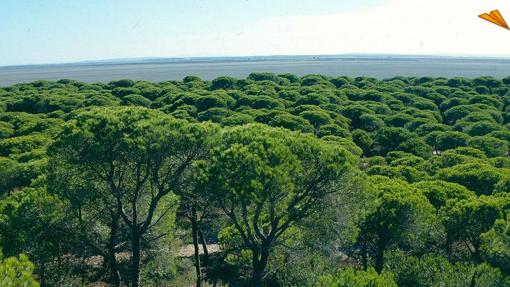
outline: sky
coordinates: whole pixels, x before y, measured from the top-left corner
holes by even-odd
[[[265,0],[38,0],[0,0],[0,66],[13,65],[72,62],[90,60],[147,57],[302,55],[366,53],[384,54],[510,56],[510,31],[479,19],[479,14],[497,9],[510,20],[510,0]]]

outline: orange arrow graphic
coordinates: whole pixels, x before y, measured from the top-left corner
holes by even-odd
[[[488,14],[486,13],[479,15],[479,17],[485,20],[504,28],[510,30],[510,28],[499,11],[500,10],[493,10]]]

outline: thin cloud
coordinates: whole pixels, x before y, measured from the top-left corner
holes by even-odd
[[[274,18],[254,24],[242,33],[227,33],[210,37],[193,37],[179,43],[181,54],[183,50],[190,54],[242,55],[273,54],[318,54],[363,53],[422,54],[489,55],[510,55],[510,32],[479,19],[477,15],[497,8],[510,19],[510,5],[508,1],[440,0],[421,1],[417,0],[392,0],[382,6],[356,11],[322,15],[310,15]]]

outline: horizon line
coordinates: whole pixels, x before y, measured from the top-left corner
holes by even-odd
[[[239,61],[248,60],[251,58],[275,58],[279,57],[288,58],[324,57],[322,58],[331,57],[390,57],[413,58],[447,58],[470,59],[493,59],[510,60],[510,54],[498,55],[470,54],[409,54],[387,53],[342,53],[340,54],[278,54],[256,55],[222,55],[200,56],[147,56],[133,57],[109,58],[82,60],[58,62],[41,63],[19,64],[0,65],[0,68],[20,67],[41,66],[68,65],[96,65],[127,64],[141,64],[145,61],[167,61],[171,60],[176,61],[180,60],[183,61],[201,60],[230,59]]]

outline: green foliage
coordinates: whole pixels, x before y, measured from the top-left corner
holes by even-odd
[[[150,107],[151,105],[151,101],[148,99],[140,95],[134,94],[123,97],[122,100],[124,105],[132,105],[137,106]]]
[[[442,179],[460,184],[475,192],[479,195],[486,194],[490,194],[494,193],[496,186],[505,176],[503,172],[487,164],[473,163],[466,163],[443,169],[441,173]]]
[[[487,156],[490,157],[506,156],[508,153],[508,143],[507,141],[488,136],[481,137],[474,137],[467,142],[468,146],[484,151]]]
[[[474,136],[483,136],[494,131],[498,131],[501,127],[499,125],[493,122],[484,121],[480,121],[468,126],[467,125],[466,131],[469,135]]]
[[[426,142],[428,143],[436,149],[442,151],[464,146],[466,145],[470,136],[460,132],[450,131],[434,131],[430,133],[425,137]]]
[[[386,272],[379,274],[373,269],[369,269],[368,271],[364,271],[356,270],[352,268],[346,268],[338,272],[336,275],[323,276],[320,281],[318,286],[328,287],[326,286],[345,287],[395,287],[399,285],[395,282],[391,273]]]
[[[403,128],[393,127],[386,127],[379,130],[378,131],[374,140],[375,145],[377,146],[377,150],[380,154],[384,155],[388,152],[393,150],[401,144],[414,137],[412,133],[407,130]]]
[[[338,192],[338,187],[345,175],[349,173],[356,161],[355,157],[341,146],[332,141],[322,141],[310,135],[291,133],[282,129],[271,128],[260,125],[248,125],[228,129],[223,133],[219,146],[214,150],[211,164],[203,169],[205,180],[215,194],[214,198],[229,217],[244,245],[250,249],[253,255],[253,282],[259,282],[269,259],[269,252],[277,239],[285,237],[289,228],[301,221],[319,208],[322,198],[331,193]]]
[[[230,97],[224,93],[214,93],[214,94],[202,96],[197,99],[196,102],[196,106],[199,112],[200,111],[204,111],[214,107],[219,108],[226,108],[233,105],[235,101]]]
[[[475,258],[479,260],[481,241],[482,243],[481,234],[490,230],[496,220],[503,217],[502,207],[503,208],[501,199],[492,197],[483,196],[479,198],[473,197],[455,202],[446,212],[445,226],[449,237],[454,240],[463,240],[467,245],[468,251],[472,253]]]
[[[210,134],[215,134],[219,129],[211,124],[191,124],[173,118],[158,111],[140,108],[102,109],[97,108],[92,110],[80,113],[64,127],[63,131],[49,149],[50,161],[50,186],[54,192],[67,198],[71,202],[80,222],[90,224],[93,230],[99,226],[110,229],[110,238],[102,240],[108,242],[120,227],[112,222],[122,220],[131,237],[132,250],[138,250],[136,255],[140,259],[141,242],[153,237],[160,238],[166,233],[171,234],[172,227],[169,223],[176,211],[177,202],[174,193],[188,175],[195,160],[200,160]],[[133,261],[133,276],[139,276],[138,261]],[[96,249],[106,249],[105,242]],[[96,235],[95,240],[99,241],[100,237]]]
[[[494,286],[501,287],[510,285],[510,277],[504,275],[496,268],[494,268],[485,263],[475,267],[476,275],[475,282],[476,286]]]
[[[8,257],[26,253],[34,263],[36,275],[48,285],[88,284],[101,279],[115,286],[111,253],[124,254],[132,251],[132,228],[121,217],[117,229],[113,228],[118,202],[107,175],[122,189],[121,203],[127,216],[132,216],[137,166],[149,174],[134,205],[141,218],[147,218],[150,209],[154,211],[151,227],[141,238],[144,257],[142,285],[191,284],[190,259],[174,259],[176,241],[189,244],[189,220],[192,207],[197,211],[198,225],[208,243],[222,243],[221,253],[202,260],[202,269],[211,284],[242,284],[256,265],[258,269],[269,253],[264,280],[269,285],[317,285],[320,276],[333,273],[338,265],[390,268],[400,286],[456,286],[467,277],[478,286],[507,286],[508,264],[506,256],[510,182],[510,101],[507,95],[509,78],[501,80],[489,77],[463,78],[399,77],[385,80],[311,75],[300,77],[290,74],[252,73],[245,80],[222,76],[209,82],[190,75],[181,81],[148,82],[125,79],[108,83],[87,84],[71,80],[39,81],[0,88],[0,242]],[[345,170],[346,174],[313,185],[314,172]],[[154,209],[150,208],[158,182],[165,173],[165,192]],[[120,260],[118,268],[123,284],[129,284],[131,262]],[[312,185],[314,193],[291,208],[306,184]],[[290,220],[289,226],[280,231],[277,240],[268,240],[273,226],[280,227]],[[174,171],[187,156],[193,156],[179,177]],[[107,260],[102,266],[87,266],[91,256]],[[297,210],[310,203],[314,205],[303,217]],[[239,227],[222,206],[235,213]],[[111,162],[116,172],[106,174]],[[409,256],[394,256],[397,249]],[[371,178],[366,184],[362,180],[367,173]],[[466,277],[459,277],[460,270],[465,270]],[[370,271],[354,277],[367,277]]]
[[[37,148],[43,147],[47,144],[49,140],[46,136],[40,135],[26,135],[28,136],[23,136],[8,138],[9,139],[0,140],[0,156],[9,156],[15,154],[19,154],[30,151]]]
[[[36,265],[36,271],[44,277],[49,284],[58,282],[59,278],[66,268],[68,260],[61,260],[55,265],[50,264],[58,258],[62,259],[64,254],[71,251],[77,243],[74,222],[67,217],[66,210],[66,204],[56,197],[48,194],[45,189],[26,188],[14,193],[0,202],[0,244],[4,249],[7,256],[15,256],[21,253],[27,254]]]
[[[385,270],[394,274],[395,282],[400,286],[433,287],[457,287],[470,286],[474,272],[473,267],[466,265],[460,263],[452,264],[444,257],[433,254],[428,254],[421,257],[420,258],[408,255],[403,252],[396,251],[387,255],[387,262]]]
[[[407,166],[379,166],[375,165],[367,169],[367,175],[379,175],[388,177],[394,179],[403,180],[409,182],[417,182],[428,179],[427,173],[420,171],[413,167]]]
[[[14,126],[11,124],[7,122],[0,122],[0,139],[8,138],[12,136],[14,133]]]
[[[481,249],[483,254],[483,257],[494,266],[500,268],[507,276],[510,275],[510,215],[507,215],[507,219],[497,219],[492,229],[481,235],[482,243]]]
[[[215,89],[230,89],[234,88],[236,84],[236,80],[234,78],[228,77],[221,77],[214,79],[212,82],[212,88]]]
[[[21,168],[19,164],[15,161],[4,157],[0,157],[0,166],[3,166],[0,170],[0,197],[4,193],[12,191],[14,188],[19,187],[24,185],[20,182]]]
[[[426,159],[431,157],[432,155],[432,149],[424,140],[417,138],[410,138],[402,143],[396,148],[401,151],[408,152],[415,155]]]
[[[384,252],[392,246],[399,246],[403,248],[420,248],[426,241],[434,238],[440,235],[441,230],[436,217],[434,209],[425,196],[412,186],[403,181],[397,180],[393,180],[383,177],[377,176],[370,179],[378,198],[376,207],[367,217],[362,224],[359,240],[366,248],[373,250],[376,271],[382,271],[384,260]]]
[[[397,286],[440,287],[487,286],[506,286],[510,283],[509,278],[507,278],[496,269],[491,267],[486,264],[475,266],[471,264],[453,263],[449,262],[445,257],[433,254],[428,254],[421,257],[410,256],[402,252],[395,251],[388,255],[388,262],[386,271],[393,273]]]
[[[414,184],[427,198],[432,205],[438,210],[440,210],[449,207],[450,202],[456,202],[458,201],[475,197],[474,193],[461,185],[449,182],[438,180],[434,181],[422,181]]]
[[[38,287],[39,285],[33,277],[32,273],[34,268],[33,264],[29,261],[28,257],[24,255],[20,255],[19,257],[14,257],[4,258],[0,252],[0,285],[7,287]]]

